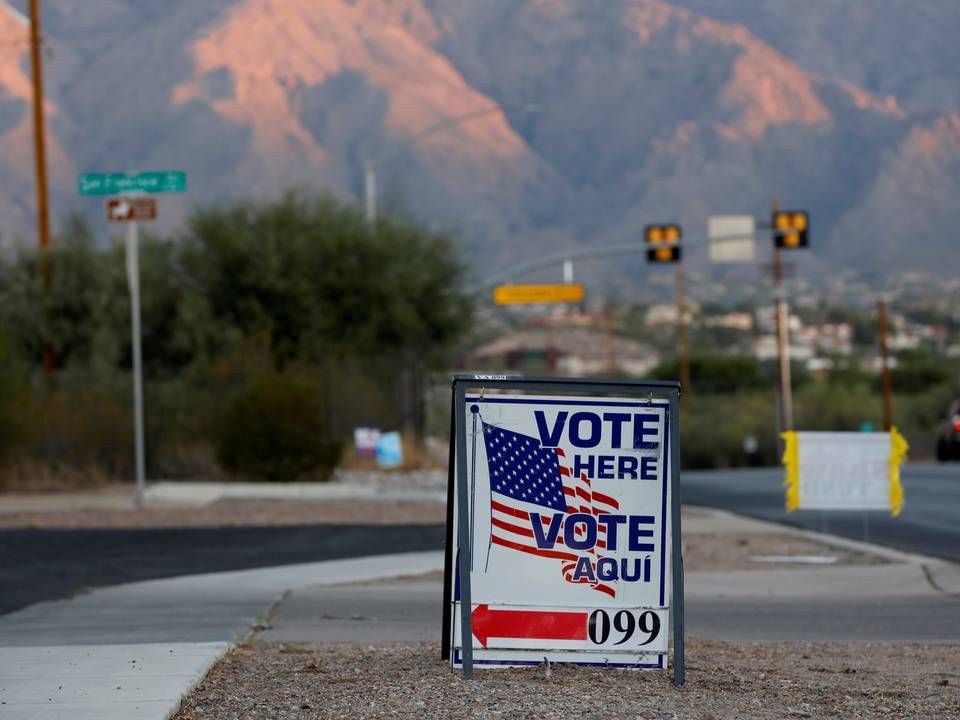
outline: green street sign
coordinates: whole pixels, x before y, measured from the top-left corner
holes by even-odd
[[[90,173],[78,175],[78,190],[80,195],[113,195],[132,192],[155,193],[181,193],[186,191],[187,177],[186,172],[178,171],[169,171],[165,172],[151,172],[127,174],[123,173]]]

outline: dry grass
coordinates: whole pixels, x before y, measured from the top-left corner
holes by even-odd
[[[0,466],[0,493],[56,493],[70,491],[99,489],[116,482],[103,468],[93,463],[80,467],[62,463],[53,463],[26,458],[11,461]]]

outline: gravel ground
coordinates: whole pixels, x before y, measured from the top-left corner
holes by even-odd
[[[687,645],[687,684],[681,689],[672,688],[667,671],[634,672],[557,666],[536,669],[479,671],[470,683],[440,660],[437,644],[373,646],[329,645],[249,645],[231,652],[184,701],[174,720],[302,720],[326,718],[389,718],[418,716],[422,718],[602,718],[719,720],[726,718],[906,718],[949,720],[960,718],[960,646],[851,644],[737,644],[689,639]]]
[[[445,522],[445,506],[441,503],[425,500],[352,500],[348,499],[306,500],[229,499],[201,506],[166,504],[152,504],[141,510],[132,507],[132,488],[127,485],[112,485],[84,493],[0,494],[0,528],[61,528],[65,529],[96,528],[155,528],[337,524],[428,524]],[[431,470],[396,472],[343,470],[336,473],[331,485],[343,485],[382,492],[402,490],[446,492],[447,476],[445,471]]]
[[[0,528],[60,528],[64,529],[208,527],[337,524],[432,524],[445,522],[445,506],[437,502],[404,500],[378,501],[354,500],[300,501],[245,500],[223,500],[208,505],[195,507],[183,506],[149,507],[139,511],[131,508],[93,508],[39,512],[0,512]]]

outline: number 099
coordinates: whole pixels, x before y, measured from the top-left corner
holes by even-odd
[[[642,611],[620,610],[610,614],[605,610],[599,609],[594,611],[589,615],[588,630],[589,639],[596,645],[612,644],[617,645],[645,646],[654,642],[660,633],[661,623],[659,615],[651,610]]]

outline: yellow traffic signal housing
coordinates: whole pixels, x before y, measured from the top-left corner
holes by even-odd
[[[675,263],[681,261],[681,247],[677,245],[671,246],[664,246],[647,249],[647,258],[649,263]]]
[[[787,250],[792,249],[804,248],[808,246],[808,236],[809,218],[806,211],[778,211],[773,213],[772,223],[775,245],[778,248]]]
[[[682,231],[679,225],[673,224],[666,225],[647,225],[644,232],[646,242],[650,246],[647,251],[648,262],[655,263],[673,263],[681,261],[681,252],[680,241],[682,237]]]

